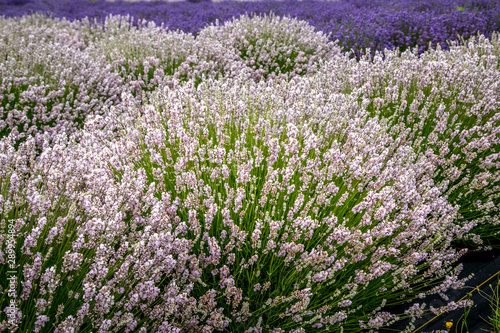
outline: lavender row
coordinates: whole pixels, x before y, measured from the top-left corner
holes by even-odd
[[[457,35],[467,38],[478,33],[489,36],[500,28],[500,3],[493,0],[450,0],[412,1],[400,0],[388,2],[381,0],[367,2],[362,0],[348,1],[294,1],[224,2],[214,3],[203,1],[199,3],[185,2],[170,3],[166,2],[110,2],[104,1],[18,0],[0,4],[0,10],[6,17],[19,16],[37,11],[72,20],[90,17],[102,22],[108,14],[133,16],[136,24],[143,19],[155,22],[158,27],[162,24],[172,30],[178,30],[196,35],[205,27],[218,21],[224,23],[245,13],[268,14],[272,11],[279,16],[288,16],[306,21],[329,36],[332,41],[338,40],[344,52],[352,52],[358,59],[369,47],[372,52],[398,48],[403,51],[417,46],[419,54],[432,45],[447,48],[447,40],[457,40]]]
[[[446,181],[452,174],[450,188],[451,200],[463,207],[459,220],[465,223],[471,219],[484,225],[485,230],[478,232],[485,238],[497,239],[496,227],[489,229],[498,224],[495,209],[498,205],[496,176],[485,169],[495,167],[494,158],[496,151],[496,127],[483,132],[476,126],[497,126],[495,115],[499,107],[495,99],[497,86],[498,55],[496,47],[483,51],[490,55],[476,53],[472,59],[486,59],[484,67],[480,60],[471,70],[476,76],[462,70],[453,78],[448,65],[436,69],[432,61],[419,61],[416,53],[405,52],[410,57],[406,65],[397,65],[398,56],[388,63],[377,57],[372,61],[370,57],[349,63],[337,46],[306,23],[272,16],[251,18],[244,16],[224,26],[214,26],[204,29],[196,38],[182,33],[165,31],[148,22],[137,28],[131,25],[128,17],[109,17],[104,26],[92,26],[88,23],[48,20],[42,17],[25,17],[20,20],[6,19],[3,26],[5,62],[2,66],[2,136],[9,136],[18,143],[32,135],[39,148],[60,133],[72,134],[81,128],[87,115],[106,114],[111,107],[122,108],[121,93],[130,92],[139,106],[156,88],[172,84],[173,79],[195,80],[195,86],[207,78],[221,79],[237,76],[245,68],[247,78],[256,82],[278,78],[288,80],[298,76],[317,73],[321,60],[347,67],[335,72],[342,73],[330,86],[345,85],[342,89],[347,93],[366,84],[370,87],[366,96],[371,104],[372,114],[391,118],[394,126],[404,125],[421,132],[412,133],[415,149],[424,151],[431,146],[434,155],[451,160],[438,162],[452,168],[435,177],[436,181]],[[437,140],[442,131],[432,134],[432,139],[421,138],[422,134],[430,135],[437,122],[432,117],[436,114],[447,114],[449,126],[463,124],[468,125],[448,134],[460,133],[460,139],[454,134],[446,148],[440,148],[446,140]],[[434,73],[428,84],[423,86],[421,73]],[[385,92],[392,85],[391,102],[383,102]],[[347,85],[357,77],[364,78],[360,86]],[[403,71],[408,77],[404,80],[397,78],[404,66],[410,66]],[[459,192],[467,182],[472,188],[464,193]],[[451,56],[471,64],[471,59]],[[482,177],[478,185],[474,180],[476,175]],[[477,137],[486,136],[484,140],[476,143]],[[422,55],[425,59],[434,53],[430,52]],[[451,115],[445,108],[451,108],[455,116]],[[60,52],[56,52],[62,45],[67,45]],[[395,81],[386,81],[392,76],[396,77]],[[482,111],[487,115],[470,113]],[[403,88],[403,83],[413,84]],[[462,159],[468,163],[457,164]],[[423,112],[423,117],[418,116],[417,112]]]
[[[34,17],[2,21],[2,107],[5,135],[0,142],[0,177],[2,192],[1,287],[18,289],[19,302],[12,318],[22,331],[55,332],[80,331],[177,332],[200,331],[303,332],[315,329],[358,332],[365,328],[377,329],[428,310],[438,313],[465,305],[452,303],[441,309],[428,309],[418,304],[405,313],[389,313],[383,308],[463,286],[468,277],[459,278],[461,267],[454,265],[463,253],[450,246],[455,242],[493,243],[499,239],[500,43],[498,34],[451,45],[449,50],[393,52],[352,59],[305,22],[271,16],[241,17],[226,26],[208,27],[196,36],[163,30],[145,21],[137,28],[130,25],[129,17],[108,17],[104,26]],[[5,296],[0,303],[5,314],[9,300]],[[42,144],[41,154],[34,148]]]
[[[3,19],[0,26],[1,44],[0,57],[7,60],[1,64],[0,107],[1,114],[0,137],[9,135],[17,142],[23,141],[27,135],[34,137],[38,147],[58,133],[73,133],[82,126],[86,116],[96,114],[105,114],[110,107],[120,108],[122,92],[132,92],[138,105],[156,88],[170,84],[173,79],[187,80],[194,79],[197,86],[203,78],[235,77],[243,69],[248,69],[248,78],[257,82],[263,78],[282,76],[288,78],[298,75],[312,74],[317,68],[316,61],[340,56],[340,49],[323,35],[305,22],[272,16],[251,19],[245,16],[226,26],[208,28],[195,39],[191,34],[168,31],[155,26],[153,22],[142,22],[138,28],[130,24],[130,17],[109,16],[104,25],[91,25],[88,21],[74,22],[54,20],[38,15],[19,18]],[[247,34],[240,35],[243,28]]]
[[[17,152],[7,138],[1,141],[1,178],[4,191],[2,216],[17,243],[15,261],[9,270],[18,271],[13,288],[19,290],[19,304],[13,315],[20,331],[53,332],[83,331],[166,332],[220,331],[273,332],[304,332],[315,329],[356,332],[366,329],[378,329],[402,318],[417,316],[428,308],[417,306],[404,313],[389,313],[382,308],[463,286],[467,278],[457,278],[462,267],[453,265],[465,252],[451,248],[452,240],[463,237],[468,228],[456,228],[453,223],[457,209],[446,200],[430,176],[435,169],[431,159],[417,154],[403,139],[393,139],[386,122],[369,116],[369,111],[357,103],[361,93],[333,93],[323,102],[315,91],[318,79],[253,81],[242,76],[225,80],[208,79],[195,88],[193,81],[155,92],[144,107],[138,108],[130,95],[124,112],[111,111],[107,116],[90,116],[78,138],[59,135],[54,146],[47,148],[38,159],[34,154],[32,138],[20,144]],[[467,305],[462,302],[431,310],[437,313]],[[7,275],[7,261],[0,274]]]

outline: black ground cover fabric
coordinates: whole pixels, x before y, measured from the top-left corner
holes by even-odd
[[[491,303],[488,297],[491,297],[492,293],[490,286],[495,287],[500,276],[500,274],[496,274],[500,271],[500,250],[495,250],[484,252],[474,252],[464,255],[459,261],[464,267],[460,275],[461,278],[468,276],[474,272],[474,277],[466,283],[466,287],[459,290],[452,290],[447,293],[449,300],[457,302],[463,298],[476,287],[482,292],[474,290],[470,298],[474,303],[466,318],[467,330],[464,326],[462,331],[462,321],[465,313],[464,309],[458,309],[452,312],[437,316],[432,313],[422,317],[415,322],[415,333],[431,332],[439,330],[446,331],[446,322],[452,322],[453,326],[448,332],[468,332],[472,333],[489,332],[491,328],[486,321],[492,314]],[[447,303],[437,295],[431,298],[416,301],[406,306],[403,310],[414,304],[423,302],[436,308],[447,305]],[[396,332],[404,329],[409,321],[402,321],[397,323],[388,329],[379,331],[381,333]],[[402,312],[400,308],[399,311],[394,312]]]

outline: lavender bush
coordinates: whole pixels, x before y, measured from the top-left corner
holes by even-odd
[[[85,24],[88,20],[69,21],[65,19],[51,18],[46,15],[40,14],[33,14],[20,17],[9,18],[1,20],[1,30],[3,46],[1,50],[3,59],[4,59],[10,54],[16,54],[17,48],[27,46],[29,42],[29,38],[35,38],[38,43],[58,43],[70,48],[75,48],[81,50],[87,47],[91,38],[89,28]]]
[[[357,331],[363,328],[377,329],[406,316],[419,315],[420,307],[399,316],[384,311],[380,308],[464,285],[457,277],[461,269],[452,265],[463,253],[450,248],[451,240],[464,234],[452,226],[456,212],[429,179],[434,168],[423,155],[419,157],[401,140],[393,140],[385,123],[369,117],[354,95],[334,94],[320,104],[312,90],[314,78],[253,83],[242,74],[242,78],[203,81],[196,90],[193,81],[157,92],[151,99],[152,104],[137,108],[131,95],[125,112],[112,111],[107,117],[90,116],[78,140],[64,141],[43,153],[25,186],[6,187],[5,203],[24,197],[19,203],[27,213],[15,215],[19,219],[36,216],[33,206],[44,213],[40,200],[46,199],[47,204],[67,200],[48,222],[40,218],[18,226],[15,234],[26,239],[21,255],[22,271],[18,283],[24,285],[29,278],[26,300],[43,299],[48,305],[31,318],[17,319],[23,326],[64,329],[108,331],[120,327],[126,332],[240,331],[297,332],[314,329]],[[48,251],[47,232],[54,229],[54,239],[63,234],[57,259],[50,274],[37,267]],[[82,298],[81,306],[65,304],[68,290]],[[55,282],[51,294],[42,292],[49,274]],[[16,205],[4,208],[5,214],[20,211]],[[5,175],[8,184],[14,184],[11,171]],[[452,304],[442,311],[466,304]],[[67,273],[76,283],[66,282]]]
[[[4,60],[0,65],[0,137],[10,135],[19,143],[27,136],[34,136],[38,146],[42,143],[44,136],[53,137],[56,133],[71,132],[82,126],[86,115],[105,112],[106,108],[119,102],[119,95],[123,89],[122,79],[116,74],[110,73],[110,67],[103,59],[96,61],[95,57],[79,47],[84,47],[84,41],[78,37],[78,31],[65,32],[66,23],[51,22],[39,17],[27,18],[0,19],[0,57]],[[31,24],[35,21],[40,24]]]
[[[330,59],[340,54],[340,48],[333,43],[329,42],[328,37],[305,22],[294,19],[277,17],[273,14],[269,15],[251,17],[244,15],[230,22],[226,22],[222,27],[219,23],[203,29],[197,36],[196,40],[206,44],[210,44],[220,42],[230,55],[234,53],[250,68],[254,70],[252,78],[257,81],[261,79],[274,78],[281,74],[287,78],[314,73],[318,69],[316,65],[320,59]]]
[[[366,56],[360,62],[351,61],[343,64],[342,73],[335,62],[321,67],[320,82],[326,94],[333,89],[337,90],[362,92],[363,97],[371,101],[367,108],[372,116],[380,116],[390,119],[391,127],[405,126],[407,136],[417,153],[425,154],[438,168],[433,178],[450,202],[461,207],[457,223],[464,226],[471,223],[480,225],[469,236],[477,243],[482,243],[479,235],[491,245],[498,246],[500,238],[500,226],[498,211],[500,202],[499,185],[500,115],[498,111],[500,107],[500,77],[498,56],[500,52],[498,34],[494,34],[491,42],[483,37],[472,39],[465,44],[451,43],[449,51],[431,50],[418,57],[416,51],[401,54],[396,51],[386,51],[384,61],[379,54],[372,60]]]
[[[167,84],[174,78],[185,80],[192,77],[198,85],[203,76],[216,78],[234,75],[246,66],[242,63],[237,61],[237,56],[216,41],[195,41],[194,36],[180,32],[174,32],[166,30],[162,27],[156,27],[154,23],[143,21],[137,27],[132,24],[133,18],[128,16],[108,16],[104,25],[92,25],[101,31],[92,33],[99,36],[92,46],[92,53],[105,56],[107,62],[112,66],[112,70],[123,77],[132,92],[142,100],[141,96],[144,92],[148,93]]]
[[[423,295],[422,286],[451,274],[428,293],[437,293],[460,284],[449,265],[461,255],[448,247],[452,239],[465,233],[451,226],[455,210],[440,195],[427,176],[431,171],[425,157],[418,159],[409,148],[385,133],[389,130],[374,119],[367,120],[365,111],[357,105],[357,98],[334,95],[325,103],[320,103],[304,81],[256,86],[233,82],[208,82],[199,90],[181,88],[174,91],[166,91],[129,133],[128,137],[142,153],[132,159],[136,168],[145,170],[149,183],[158,184],[157,197],[166,192],[179,199],[176,212],[180,222],[188,221],[187,237],[194,239],[196,252],[203,268],[202,283],[193,291],[214,298],[218,295],[226,302],[219,310],[233,321],[217,323],[230,331],[283,331],[302,332],[316,328],[358,331],[362,328],[379,328],[399,318],[384,311],[380,307]],[[446,263],[439,258],[449,258]]]

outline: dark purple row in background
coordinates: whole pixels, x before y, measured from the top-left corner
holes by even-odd
[[[179,30],[196,35],[202,28],[218,20],[224,22],[245,13],[268,13],[272,11],[277,15],[294,17],[307,22],[330,36],[331,41],[338,39],[345,52],[352,50],[357,57],[364,53],[367,47],[373,51],[398,48],[402,51],[417,46],[419,54],[425,51],[431,42],[433,47],[439,44],[446,49],[448,40],[457,40],[459,35],[466,39],[472,35],[480,33],[488,37],[500,28],[500,0],[380,0],[302,1],[274,1],[242,2],[226,1],[214,3],[209,0],[193,0],[178,2],[155,1],[151,2],[126,2],[122,1],[110,2],[102,0],[18,0],[0,0],[0,13],[6,17],[19,16],[35,12],[44,12],[60,18],[64,17],[70,20],[92,17],[102,21],[109,14],[132,15],[135,21],[144,19],[154,21],[158,26],[162,23],[171,30]]]

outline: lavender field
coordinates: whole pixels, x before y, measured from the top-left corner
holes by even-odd
[[[463,287],[470,277],[461,277],[459,259],[469,251],[487,251],[500,247],[500,3],[493,0],[381,0],[213,2],[209,1],[151,2],[40,0],[0,0],[0,332],[239,332],[243,333],[378,332],[410,318],[406,332],[414,332],[413,320],[429,313],[439,314],[472,305],[467,299],[436,309],[425,304],[427,296],[438,295],[447,300],[447,292]]]

